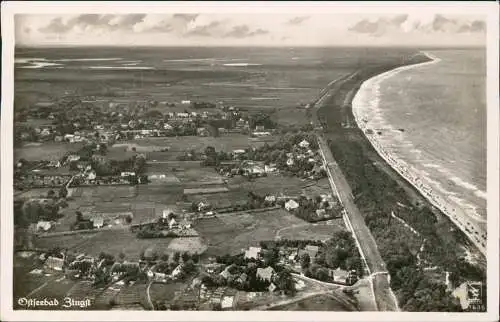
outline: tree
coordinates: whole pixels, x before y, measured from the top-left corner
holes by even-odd
[[[169,258],[169,254],[164,253],[161,257],[161,260],[167,262],[168,262]]]
[[[50,189],[47,193],[47,198],[54,198],[56,196],[55,191],[51,189],[51,191]]]
[[[311,261],[310,257],[308,253],[305,253],[301,256],[300,261],[300,262],[302,269],[307,269],[309,266]]]
[[[118,256],[121,261],[123,261],[125,257],[125,254],[122,252],[120,252]]]
[[[178,263],[180,258],[180,251],[179,253],[178,251],[174,253],[173,257],[173,261],[176,263]]]
[[[81,212],[80,211],[76,211],[76,221],[79,222],[83,221],[83,216]]]
[[[183,252],[181,257],[183,262],[185,262],[189,260],[190,258],[190,256],[188,252]]]

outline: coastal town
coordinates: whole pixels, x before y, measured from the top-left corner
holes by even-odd
[[[267,310],[298,311],[402,311],[485,312],[486,295],[485,250],[486,234],[470,223],[462,223],[458,209],[451,217],[448,203],[423,184],[419,176],[382,146],[379,141],[387,132],[371,128],[357,109],[356,93],[368,79],[403,66],[418,66],[434,59],[425,53],[403,48],[391,56],[369,55],[374,64],[360,65],[359,60],[347,60],[332,78],[329,72],[321,79],[298,68],[290,72],[279,65],[267,73],[255,65],[219,65],[211,61],[210,67],[183,67],[184,60],[173,62],[182,66],[170,74],[160,69],[133,70],[92,69],[106,80],[90,84],[77,77],[67,83],[55,80],[46,94],[34,90],[27,80],[17,94],[14,112],[14,298],[42,297],[74,299],[81,310],[222,311]],[[264,93],[238,100],[240,93],[254,90],[258,83]],[[286,76],[303,86],[284,88],[280,81]],[[20,78],[39,72],[38,67],[25,69]],[[68,64],[80,64],[89,58],[74,58]],[[58,73],[48,67],[47,82]],[[14,301],[15,309],[26,309],[21,303]],[[295,99],[302,89],[308,94]],[[193,58],[200,66],[205,59]]]

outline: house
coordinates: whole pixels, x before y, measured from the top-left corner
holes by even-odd
[[[269,292],[271,292],[271,293],[275,291],[277,287],[276,286],[274,283],[271,283],[268,288]]]
[[[265,165],[264,168],[265,172],[268,173],[272,173],[277,171],[277,168],[275,166]]]
[[[291,211],[296,209],[300,206],[299,205],[296,201],[292,200],[289,200],[289,201],[285,203],[285,208],[287,211]]]
[[[324,209],[317,209],[316,211],[316,215],[319,217],[324,217],[326,214],[326,210]]]
[[[275,274],[275,270],[270,266],[269,266],[265,268],[258,268],[257,271],[256,276],[262,280],[269,281],[271,281],[273,277]]]
[[[167,130],[173,130],[173,126],[167,123],[166,122],[163,126],[164,129]]]
[[[257,125],[255,128],[256,131],[264,131],[265,129],[266,128],[262,125]]]
[[[265,201],[273,203],[274,202],[276,202],[276,197],[273,195],[268,195],[265,197]]]
[[[207,202],[200,201],[198,204],[198,211],[203,211],[209,208],[210,206],[211,205]]]
[[[179,264],[171,273],[171,275],[170,273],[171,278],[176,279],[182,272],[182,264]]]
[[[96,179],[96,175],[95,171],[90,171],[88,174],[87,179],[91,181]]]
[[[259,257],[259,253],[261,252],[261,248],[259,247],[249,247],[249,249],[245,251],[245,256],[244,254],[245,259],[258,259]]]
[[[52,226],[50,221],[39,221],[37,224],[36,228],[37,232],[39,230],[46,231],[50,230]]]
[[[248,275],[246,273],[242,273],[238,278],[236,281],[237,283],[241,285],[245,283],[248,279]]]
[[[219,275],[223,277],[223,278],[227,280],[228,279],[232,277],[232,275],[229,271],[229,270],[231,266],[227,266]]]
[[[337,269],[329,271],[330,277],[332,277],[334,281],[338,283],[347,284],[347,281],[349,276],[349,272],[346,271],[339,268],[337,268]]]
[[[201,128],[197,128],[197,134],[198,136],[202,136],[204,137],[209,136],[210,132],[205,128],[203,127],[199,127]]]
[[[234,296],[224,296],[221,303],[221,308],[224,309],[228,309],[233,307]]]
[[[45,266],[51,269],[59,271],[62,271],[64,263],[64,259],[55,257],[53,256],[49,256],[45,263]]]
[[[167,281],[167,275],[165,273],[155,272],[154,272],[153,276],[153,280],[156,282],[166,283]]]
[[[179,225],[175,219],[176,218],[172,218],[169,223],[168,226],[169,224],[169,229],[171,229],[178,228],[179,226]]]
[[[125,177],[134,176],[136,175],[135,172],[121,172],[121,177]]]
[[[50,167],[57,168],[61,167],[61,165],[60,161],[56,160],[52,160],[54,161],[50,161],[48,165],[46,166]]]
[[[94,217],[90,220],[93,222],[93,227],[96,228],[102,228],[104,224],[104,218],[99,216],[100,217]]]
[[[289,158],[286,162],[286,163],[288,166],[292,166],[294,164],[294,160],[291,158]]]
[[[80,156],[78,155],[69,155],[66,160],[68,162],[75,162],[80,160]]]
[[[189,100],[183,100],[182,99],[181,104],[186,105],[192,104],[191,103],[191,101]]]
[[[298,145],[300,145],[298,146],[305,149],[309,148],[310,144],[307,140],[303,139],[305,140],[301,141]]]
[[[244,154],[246,151],[243,149],[235,149],[234,151],[233,149],[233,154],[237,155],[242,154]]]
[[[188,113],[180,112],[175,115],[179,118],[189,118],[190,114]]]

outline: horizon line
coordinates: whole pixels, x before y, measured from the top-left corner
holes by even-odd
[[[87,44],[83,45],[69,45],[61,44],[33,45],[15,44],[14,49],[38,49],[42,48],[49,49],[72,48],[151,48],[420,48],[459,49],[465,48],[470,49],[486,49],[487,45],[470,45],[462,44],[441,46],[437,45],[395,45],[381,44],[383,45],[374,44],[356,45],[358,44],[342,45],[273,45],[193,45],[195,44],[184,45],[180,44],[176,45],[132,45],[128,44],[118,45]]]

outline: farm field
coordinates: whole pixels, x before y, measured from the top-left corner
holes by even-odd
[[[79,150],[83,145],[83,143],[66,143],[62,142],[58,143],[54,142],[46,142],[42,144],[36,143],[32,143],[26,144],[20,147],[15,147],[14,152],[14,160],[24,159],[29,161],[44,160],[57,160],[63,157],[66,153],[71,152],[75,152]]]
[[[163,156],[163,160],[176,160],[166,157],[171,153],[177,153],[181,152],[183,154],[187,151],[194,150],[201,153],[206,147],[210,146],[214,147],[217,151],[224,151],[229,152],[238,149],[244,149],[250,147],[256,147],[263,146],[266,142],[270,144],[276,140],[273,136],[258,138],[254,138],[241,134],[232,134],[230,135],[224,135],[217,137],[183,136],[179,137],[154,137],[131,140],[114,144],[112,148],[118,148],[130,150],[135,147],[136,152],[160,153],[164,148],[169,150],[166,152],[161,152]]]
[[[238,254],[244,249],[250,246],[258,246],[260,240],[274,240],[278,230],[284,227],[296,224],[303,224],[304,222],[283,210],[280,209],[261,213],[243,214],[231,216],[227,215],[211,218],[200,219],[195,222],[195,228],[208,246],[208,250],[204,253],[208,256],[213,256],[227,253],[232,254]]]
[[[347,230],[341,217],[340,219],[334,219],[327,222],[315,223],[305,223],[297,226],[285,227],[279,230],[276,237],[280,237],[282,239],[296,239],[309,240],[313,239],[326,240],[330,239],[334,233]]]
[[[319,295],[317,296],[311,297],[300,301],[289,304],[274,307],[269,310],[276,311],[351,311],[351,309],[337,300],[330,296],[326,295]]]
[[[41,248],[65,247],[76,252],[82,252],[94,256],[98,256],[101,252],[105,252],[117,256],[120,252],[124,252],[126,260],[139,260],[141,252],[152,246],[153,246],[160,256],[165,253],[173,253],[169,249],[169,245],[172,240],[171,238],[145,239],[139,239],[131,232],[127,229],[122,230],[110,230],[98,232],[94,234],[78,234],[67,236],[56,236],[52,237],[38,238],[36,245]]]

